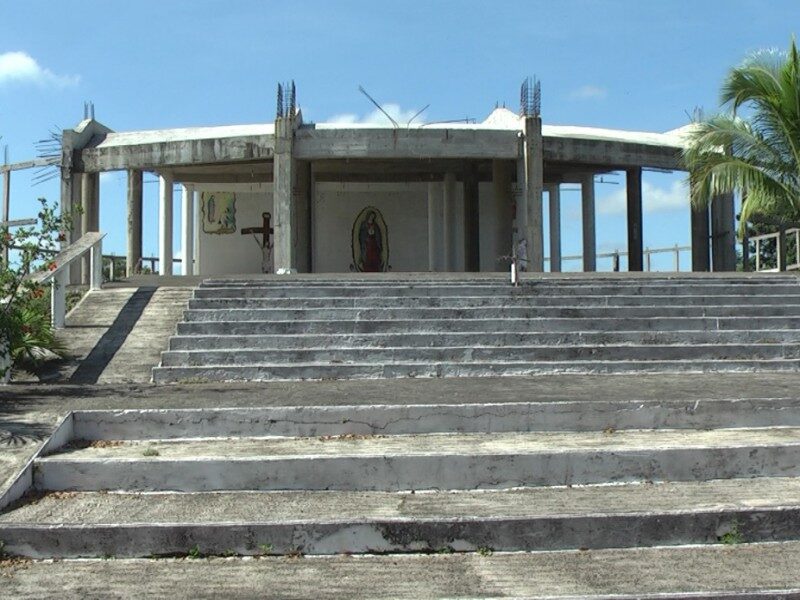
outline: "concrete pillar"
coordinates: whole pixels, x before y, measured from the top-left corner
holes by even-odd
[[[708,272],[710,269],[710,251],[709,246],[710,230],[709,207],[698,209],[691,207],[691,235],[692,257],[692,271],[697,272]]]
[[[713,198],[711,205],[711,230],[713,271],[736,271],[735,234],[735,215],[733,194],[725,194]]]
[[[312,184],[312,164],[308,161],[295,161],[295,178],[293,196],[293,203],[295,207],[295,227],[293,235],[294,253],[295,258],[294,267],[299,272],[310,272],[311,266],[311,206],[313,185]]]
[[[642,171],[641,167],[626,169],[627,218],[628,250],[628,271],[643,271],[643,224],[642,201]]]
[[[81,204],[82,208],[81,221],[81,230],[82,234],[99,231],[99,173],[83,173],[81,185]],[[82,262],[82,267],[81,284],[86,285],[90,284],[91,274],[91,264],[89,255],[84,255]]]
[[[453,218],[455,202],[455,192],[456,178],[453,172],[445,173],[443,189],[443,229],[444,263],[444,271],[450,271],[454,270],[453,242]]]
[[[173,275],[173,177],[171,173],[167,172],[162,172],[159,176],[159,275]]]
[[[292,154],[294,129],[293,124],[293,119],[280,117],[275,121],[276,143],[274,162],[273,207],[274,229],[274,266],[277,274],[286,274],[296,272],[296,256],[294,239],[296,208],[293,200],[296,171],[296,166]]]
[[[195,189],[194,196],[194,213],[193,217],[195,225],[194,230],[194,246],[193,250],[194,262],[194,266],[193,271],[194,275],[202,275],[202,266],[200,248],[200,241],[202,233],[202,212],[200,208],[201,204],[201,193]]]
[[[127,199],[127,209],[128,213],[127,234],[126,275],[130,277],[141,269],[140,263],[142,256],[142,220],[143,198],[143,174],[141,170],[129,169],[127,173],[128,178]]]
[[[70,182],[67,186],[62,180],[62,199],[67,193],[66,200],[62,200],[62,216],[69,215],[71,223],[71,231],[67,232],[67,239],[62,243],[61,248],[63,249],[80,239],[83,235],[81,214],[82,210],[82,186],[83,178],[81,173],[74,173],[69,176]],[[80,285],[82,282],[82,261],[74,261],[70,267],[69,282],[72,285]]]
[[[595,220],[595,201],[594,178],[593,173],[588,173],[581,179],[582,209],[582,227],[583,249],[583,272],[596,272],[596,243]]]
[[[543,216],[543,150],[541,117],[525,117],[523,148],[525,177],[523,211],[527,214],[525,236],[527,243],[529,261],[528,270],[534,272],[542,272],[544,267]]]
[[[549,206],[549,228],[550,272],[561,272],[561,224],[560,201],[560,186],[557,182],[548,186]]]
[[[11,171],[3,171],[2,214],[0,217],[0,221],[10,221],[10,189]],[[8,264],[8,247],[4,245],[3,254],[0,258],[4,264]]]
[[[439,184],[431,181],[428,185],[428,269],[432,272],[440,270],[439,250],[440,242],[442,236],[441,225],[441,193]]]
[[[493,160],[492,165],[492,179],[495,223],[494,234],[494,245],[492,255],[493,264],[490,266],[490,270],[507,270],[507,263],[498,259],[502,256],[508,256],[512,254],[513,241],[512,222],[513,218],[512,213],[512,170],[514,165],[511,161]]]
[[[182,259],[182,271],[183,275],[194,275],[194,186],[190,185],[182,185],[182,192],[181,234],[181,246],[183,254]]]
[[[463,184],[464,212],[464,264],[466,272],[480,272],[480,245],[479,196],[479,183],[477,169],[477,165],[473,163],[468,163],[465,168]]]

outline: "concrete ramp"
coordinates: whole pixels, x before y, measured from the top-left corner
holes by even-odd
[[[69,359],[44,376],[47,380],[84,384],[103,383],[142,383],[150,381],[152,368],[159,363],[161,352],[167,348],[169,337],[174,334],[176,324],[181,317],[191,294],[191,287],[161,287],[150,282],[139,284],[122,285],[88,293],[67,316],[66,327],[60,335],[67,349]]]

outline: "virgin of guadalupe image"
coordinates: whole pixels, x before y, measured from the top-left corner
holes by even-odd
[[[361,212],[356,220],[354,228],[354,261],[357,272],[385,272],[388,254],[386,246],[386,226],[381,215],[376,209],[369,207]]]

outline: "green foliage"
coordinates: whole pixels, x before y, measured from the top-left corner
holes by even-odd
[[[739,522],[734,519],[731,524],[729,530],[718,538],[721,544],[732,545],[739,544],[744,542],[744,537],[739,528]]]
[[[273,545],[269,543],[264,543],[266,544],[260,544],[259,547],[261,550],[262,555],[268,555],[272,553],[273,551]]]
[[[721,104],[731,110],[694,124],[684,158],[692,183],[692,203],[699,207],[707,206],[715,196],[737,192],[744,198],[740,223],[766,218],[773,222],[800,223],[800,55],[793,40],[787,53],[758,52],[747,58],[743,64],[731,70],[721,89]]]
[[[60,242],[66,239],[66,233],[71,227],[71,215],[58,215],[56,205],[51,205],[42,197],[38,216],[38,224],[28,227],[0,228],[0,250],[8,251],[9,259],[7,263],[0,260],[0,336],[9,341],[12,360],[15,367],[32,368],[51,352],[57,354],[63,353],[63,347],[57,339],[50,325],[49,296],[49,286],[41,286],[28,276],[38,271],[54,270],[55,266],[52,257],[57,250]]]
[[[202,554],[200,550],[199,545],[195,545],[194,547],[190,548],[188,552],[187,553],[187,557],[193,559],[197,559],[202,558]]]
[[[15,303],[6,314],[7,329],[9,333],[12,362],[17,366],[24,368],[33,368],[47,357],[48,351],[60,355],[64,353],[64,347],[56,337],[55,333],[51,326],[49,300],[49,294],[43,294],[39,295],[34,293],[28,297]]]

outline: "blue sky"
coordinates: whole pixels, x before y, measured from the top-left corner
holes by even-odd
[[[520,81],[529,74],[541,79],[543,122],[662,132],[685,124],[694,106],[716,110],[719,85],[728,68],[758,48],[786,48],[800,21],[798,0],[706,0],[502,1],[438,0],[393,2],[369,1],[106,0],[65,2],[4,0],[0,5],[0,132],[14,162],[35,156],[35,143],[51,129],[73,126],[82,118],[84,100],[94,101],[97,119],[116,130],[265,122],[273,120],[276,82],[294,78],[306,120],[324,121],[336,118],[369,119],[373,108],[357,91],[359,84],[403,115],[430,103],[426,121],[470,117],[482,120],[499,101],[516,110]],[[689,244],[689,223],[681,174],[645,173],[645,245],[653,247]],[[625,247],[624,176],[605,177],[618,184],[597,184],[599,252]],[[124,254],[125,176],[111,173],[101,183],[101,229],[108,232],[106,251]],[[38,195],[59,200],[55,183],[32,187],[29,174],[16,174],[12,181],[12,218],[28,216]],[[564,255],[580,253],[579,193],[563,191]],[[145,184],[145,254],[156,253],[157,184]],[[653,265],[669,269],[672,257],[665,257]]]

